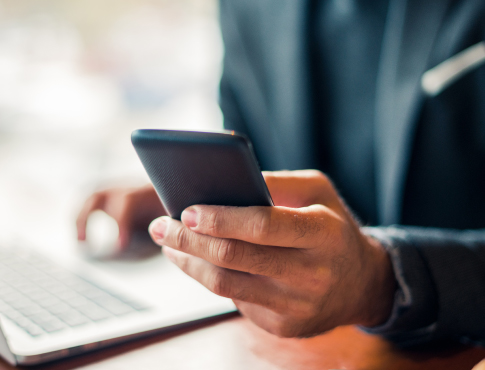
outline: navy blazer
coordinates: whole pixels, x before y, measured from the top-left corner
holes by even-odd
[[[383,241],[390,251],[400,286],[392,319],[383,326],[370,330],[402,343],[417,343],[435,338],[449,337],[479,340],[485,338],[485,195],[485,63],[479,64],[435,96],[426,95],[422,87],[422,77],[425,72],[465,49],[485,40],[485,2],[481,0],[389,0],[386,24],[380,42],[382,46],[377,74],[374,132],[377,206],[380,227],[365,230]],[[221,82],[221,104],[225,127],[246,133],[251,139],[262,168],[270,170],[315,168],[317,163],[315,143],[312,137],[312,75],[309,62],[308,23],[311,0],[221,0],[221,25],[225,47],[224,70]]]

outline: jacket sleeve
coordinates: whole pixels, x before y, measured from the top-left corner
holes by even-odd
[[[485,345],[485,230],[462,231],[394,226],[383,228],[363,228],[365,233],[379,240],[389,252],[398,284],[392,315],[388,321],[379,327],[361,328],[367,332],[381,335],[402,346],[415,345],[437,339],[453,339]]]

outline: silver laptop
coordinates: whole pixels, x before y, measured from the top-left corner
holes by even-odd
[[[83,258],[69,247],[61,254],[58,247],[55,253],[46,253],[50,248],[31,249],[17,243],[14,245],[1,245],[0,250],[0,320],[1,324],[0,355],[11,364],[31,365],[82,353],[159,331],[164,331],[182,324],[235,311],[232,301],[216,296],[184,274],[153,248],[151,257],[138,259],[131,258],[101,261]]]

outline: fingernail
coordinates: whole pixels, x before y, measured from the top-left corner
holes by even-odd
[[[198,213],[195,208],[189,207],[182,212],[181,219],[184,224],[189,228],[193,228],[197,227],[199,220],[198,221],[199,216]]]
[[[167,227],[167,221],[163,218],[158,218],[151,222],[149,229],[150,233],[154,238],[155,239],[159,240],[163,240]]]

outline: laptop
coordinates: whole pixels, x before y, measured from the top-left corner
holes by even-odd
[[[231,300],[217,296],[187,276],[161,254],[159,248],[142,238],[135,242],[137,252],[124,258],[102,260],[85,258],[74,248],[51,248],[47,245],[29,248],[28,242],[2,243],[0,247],[0,354],[8,363],[15,365],[33,365],[79,354],[143,336],[173,329],[179,326],[235,311],[235,307]],[[136,253],[144,255],[136,259]]]

